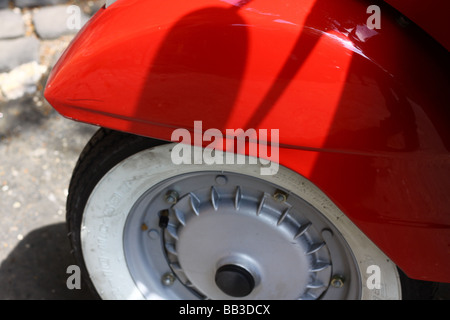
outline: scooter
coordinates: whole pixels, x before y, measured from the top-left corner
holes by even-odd
[[[305,0],[207,0],[173,1],[108,0],[75,37],[51,72],[45,90],[45,97],[62,116],[101,127],[84,149],[73,172],[67,202],[67,224],[74,253],[88,283],[101,299],[370,299],[430,298],[431,286],[417,291],[417,283],[450,282],[450,197],[450,129],[449,58],[450,38],[441,25],[450,9],[449,1],[435,0],[432,8],[421,1]]]

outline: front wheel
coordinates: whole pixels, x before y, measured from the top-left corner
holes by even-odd
[[[77,260],[89,279],[89,283],[103,299],[329,299],[401,299],[401,285],[396,266],[312,183],[298,174],[281,166],[277,174],[270,176],[261,176],[259,165],[174,165],[171,160],[172,144],[100,128],[85,148],[75,169],[69,190],[67,217],[71,240]],[[378,270],[381,276],[371,279],[372,271]]]

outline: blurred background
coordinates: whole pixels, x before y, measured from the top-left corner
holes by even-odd
[[[89,18],[104,4],[104,0],[98,1],[72,0],[0,0],[0,299],[92,299],[90,292],[82,285],[81,290],[67,290],[67,267],[75,263],[72,258],[65,225],[65,204],[69,180],[79,154],[97,128],[65,119],[52,109],[43,97],[43,89],[50,70],[76,33]]]

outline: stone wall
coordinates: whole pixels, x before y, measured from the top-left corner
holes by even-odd
[[[95,12],[103,5],[104,1],[74,0],[0,0],[0,101],[10,100],[19,98],[26,94],[31,94],[42,88],[42,80],[51,68],[73,37]]]

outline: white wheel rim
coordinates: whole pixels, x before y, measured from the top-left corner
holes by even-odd
[[[317,188],[309,181],[288,169],[280,166],[278,173],[272,176],[260,176],[260,165],[173,165],[170,160],[171,145],[165,145],[143,151],[124,160],[106,174],[93,191],[86,205],[82,222],[81,237],[83,257],[92,281],[100,296],[105,299],[185,299],[193,298],[192,293],[182,284],[176,283],[169,288],[162,283],[159,277],[154,277],[151,283],[141,284],[130,270],[124,248],[125,228],[129,214],[134,206],[148,189],[174,176],[198,172],[213,171],[217,172],[224,171],[241,174],[260,179],[290,191],[314,207],[336,227],[345,239],[355,258],[360,287],[358,295],[360,299],[397,299],[401,297],[400,284],[395,265]],[[367,283],[371,275],[368,271],[374,264],[381,270],[380,289],[368,287]]]

